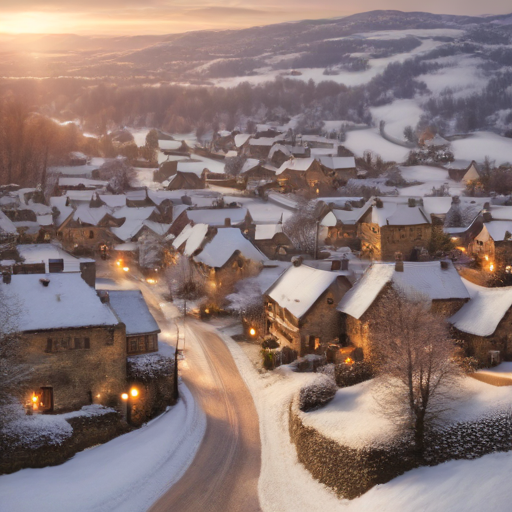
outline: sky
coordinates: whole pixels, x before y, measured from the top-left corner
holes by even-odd
[[[427,2],[416,0],[282,0],[197,0],[192,2],[188,0],[0,0],[0,33],[65,33],[126,35],[179,33],[194,30],[217,29],[232,29],[305,19],[315,19],[344,16],[377,9],[393,9],[405,11],[425,11],[436,13],[475,15],[512,13],[512,3],[508,0],[431,0]]]

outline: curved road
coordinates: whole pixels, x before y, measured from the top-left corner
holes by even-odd
[[[150,512],[178,511],[183,512],[252,512],[260,511],[257,488],[261,462],[261,452],[258,417],[252,398],[225,344],[216,333],[197,321],[188,318],[186,332],[186,361],[188,368],[182,370],[182,378],[207,416],[207,425],[205,435],[194,460],[182,478],[150,508]]]
[[[180,361],[180,375],[207,417],[207,424],[204,437],[194,459],[182,478],[160,497],[148,511],[152,512],[259,512],[258,483],[261,464],[261,449],[258,416],[252,397],[241,376],[228,348],[213,328],[192,318],[187,318],[185,335],[186,339],[185,361]],[[120,276],[107,262],[100,265],[102,277],[113,278],[123,289],[136,287],[142,290],[148,304],[161,328],[173,331],[176,312],[174,306],[164,302],[156,286],[148,286],[136,273]]]

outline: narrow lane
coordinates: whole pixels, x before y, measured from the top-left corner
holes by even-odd
[[[183,477],[153,505],[149,512],[179,511],[184,512],[254,512],[260,510],[257,488],[261,462],[261,451],[257,413],[251,395],[241,377],[229,351],[219,336],[196,320],[188,319],[186,331],[187,343],[186,355],[188,368],[182,372],[182,378],[207,415],[207,426],[205,436],[194,460]]]

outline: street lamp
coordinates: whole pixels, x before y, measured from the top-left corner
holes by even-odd
[[[256,331],[255,328],[251,327],[249,331],[250,336],[254,336],[253,337],[256,335]]]
[[[136,398],[139,394],[139,392],[137,388],[134,387],[130,389],[129,393],[124,392],[121,395],[122,400],[125,402],[126,406],[126,420],[128,424],[132,424],[131,423],[132,403],[134,398]]]

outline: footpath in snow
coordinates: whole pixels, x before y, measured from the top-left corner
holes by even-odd
[[[137,430],[121,436],[105,444],[81,452],[62,465],[37,469],[27,469],[0,477],[0,512],[145,512],[151,504],[183,475],[191,463],[202,440],[206,426],[206,417],[197,405],[187,387],[180,385],[181,400],[166,412]]]
[[[351,501],[337,498],[332,491],[312,478],[309,472],[299,463],[294,445],[290,441],[288,430],[288,406],[295,393],[302,387],[316,378],[315,374],[294,373],[284,366],[272,372],[259,372],[239,344],[228,335],[229,329],[220,332],[253,396],[260,420],[260,431],[262,447],[262,468],[258,486],[261,507],[264,512],[376,512],[437,512],[441,511],[460,512],[479,512],[490,510],[497,512],[509,512],[512,499],[512,489],[509,484],[512,467],[512,452],[487,455],[477,460],[455,460],[433,467],[425,467],[412,470],[386,484],[377,486],[361,497]]]

